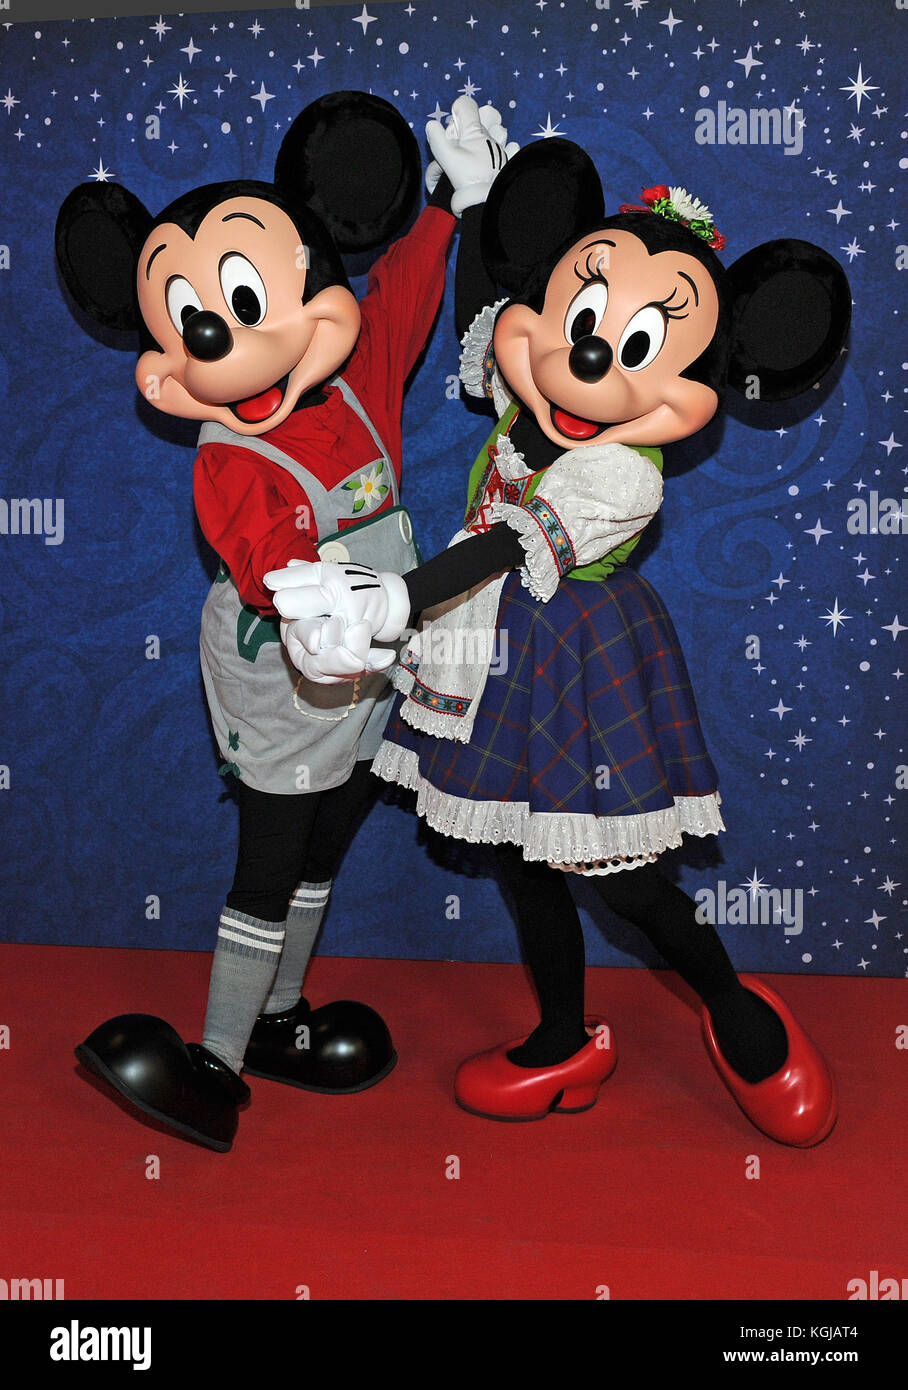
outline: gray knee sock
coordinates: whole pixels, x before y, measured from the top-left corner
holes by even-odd
[[[265,1013],[278,1013],[294,1007],[299,999],[303,980],[327,904],[332,881],[321,883],[299,883],[291,899],[285,924],[286,936],[276,976],[264,1008]]]
[[[217,947],[214,954],[203,1038],[203,1044],[237,1073],[241,1070],[245,1051],[255,1022],[274,978],[285,935],[284,924],[259,919],[225,906],[220,918]]]

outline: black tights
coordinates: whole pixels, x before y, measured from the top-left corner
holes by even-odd
[[[663,877],[654,863],[589,878],[607,908],[639,928],[709,1009],[721,1050],[729,1064],[747,1080],[755,1082],[778,1071],[787,1054],[785,1029],[773,1011],[740,983],[714,926],[697,920],[697,907],[687,894]],[[501,876],[514,901],[523,950],[539,999],[542,1022],[524,1044],[510,1053],[511,1060],[528,1067],[548,1066],[564,1060],[589,1041],[583,1025],[585,956],[582,928],[564,872],[524,861],[519,846],[502,845],[495,850]]]
[[[299,882],[320,883],[331,881],[355,822],[373,797],[380,783],[370,770],[370,760],[357,761],[348,782],[326,791],[295,794],[267,794],[240,783],[238,789],[239,811],[239,846],[234,882],[226,901],[229,907],[265,921],[284,922],[291,895]]]

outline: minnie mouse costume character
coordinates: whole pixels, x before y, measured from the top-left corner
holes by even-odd
[[[467,100],[447,131],[433,124],[429,137],[443,165],[430,205],[370,271],[367,296],[357,304],[339,254],[375,248],[401,229],[416,203],[421,161],[414,134],[393,107],[376,96],[343,91],[318,99],[297,116],[280,145],[273,184],[244,180],[207,185],[184,194],[154,218],[125,187],[90,183],[73,190],[60,209],[56,233],[57,262],[75,301],[99,324],[140,331],[136,383],[153,405],[168,414],[203,421],[193,479],[198,522],[222,563],[202,612],[201,659],[208,704],[225,767],[237,777],[240,824],[238,867],[220,919],[202,1044],[184,1044],[170,1025],[149,1015],[124,1015],[102,1023],[76,1051],[80,1061],[142,1110],[217,1151],[229,1150],[248,1091],[240,1069],[304,1089],[338,1094],[362,1090],[384,1078],[397,1061],[388,1030],[375,1010],[350,1000],[312,1008],[299,992],[349,828],[378,785],[370,771],[393,693],[386,676],[399,648],[381,644],[403,627],[411,602],[398,573],[419,563],[409,516],[399,503],[402,400],[405,382],[429,334],[443,291],[446,252],[459,212],[481,200],[508,153],[497,113]],[[379,566],[394,597],[386,622],[338,631],[330,667],[358,677],[325,689],[323,659],[291,665],[264,576],[269,569],[322,556],[341,559],[346,577]]]
[[[679,187],[644,190],[644,202],[606,218],[600,178],[582,149],[554,138],[516,156],[498,176],[479,218],[481,258],[458,260],[462,299],[481,287],[488,307],[499,283],[511,297],[481,312],[464,339],[461,375],[469,392],[493,399],[499,419],[471,474],[465,523],[445,553],[405,576],[414,609],[425,619],[394,679],[402,691],[373,770],[417,793],[417,812],[444,835],[495,844],[543,1015],[536,1031],[464,1062],[454,1088],[462,1106],[490,1118],[517,1120],[590,1108],[617,1059],[610,1029],[600,1020],[584,1018],[584,938],[563,869],[587,874],[605,905],[640,928],[702,999],[705,1043],[722,1077],[748,1117],[774,1140],[805,1147],[822,1141],[836,1121],[836,1086],[826,1063],[774,990],[754,977],[737,978],[717,932],[686,894],[659,874],[657,857],[688,834],[707,835],[722,830],[717,778],[701,732],[690,680],[674,627],[657,593],[624,562],[662,500],[661,446],[694,435],[718,412],[726,382],[768,401],[799,395],[822,377],[846,343],[851,298],[842,268],[826,252],[803,241],[776,240],[754,248],[725,270],[715,254],[724,244],[708,210]],[[299,569],[266,578],[299,640],[317,647],[328,606]],[[349,593],[342,612],[352,622],[360,611]]]

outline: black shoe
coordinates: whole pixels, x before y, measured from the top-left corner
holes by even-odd
[[[250,1099],[249,1087],[223,1062],[201,1044],[184,1044],[174,1029],[162,1019],[144,1014],[130,1014],[115,1017],[98,1026],[75,1050],[76,1057],[90,1071],[107,1082],[136,1107],[183,1136],[189,1137],[219,1152],[229,1151],[238,1126],[238,1107]]]
[[[365,1090],[383,1079],[395,1066],[397,1059],[387,1026],[377,1012],[365,1004],[347,1000],[335,1001],[313,1011],[302,997],[294,1008],[277,1014],[261,1015],[256,1022],[245,1056],[244,1071],[251,1075],[281,1082],[310,1091],[335,1094],[346,1094]]]

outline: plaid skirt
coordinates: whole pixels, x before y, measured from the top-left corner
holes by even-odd
[[[565,578],[549,602],[533,599],[516,572],[505,580],[498,609],[496,655],[479,703],[469,743],[417,731],[402,718],[403,694],[396,699],[373,770],[385,779],[417,790],[417,809],[439,832],[475,842],[521,844],[525,857],[585,872],[607,872],[654,860],[662,850],[680,844],[683,833],[706,835],[722,830],[716,772],[705,745],[688,672],[674,626],[654,588],[634,570],[619,568],[601,583]]]

